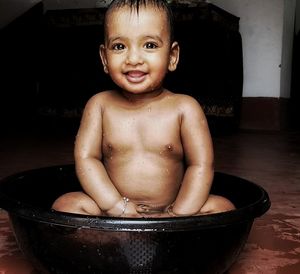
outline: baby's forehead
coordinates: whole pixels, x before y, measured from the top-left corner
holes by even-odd
[[[161,8],[154,5],[148,5],[146,6],[138,6],[140,7],[132,6],[125,6],[115,7],[107,11],[106,18],[106,22],[110,20],[112,20],[119,16],[120,13],[126,13],[130,15],[139,16],[143,17],[142,16],[141,13],[145,14],[146,13],[150,13],[148,14],[155,12],[161,19],[163,15],[167,20],[168,18],[168,16],[167,11]],[[156,20],[158,18],[157,16]]]
[[[155,24],[159,29],[166,29],[171,41],[173,37],[172,32],[172,27],[171,25],[168,11],[161,7],[150,4],[146,5],[148,6],[139,6],[138,8],[135,6],[120,6],[114,7],[108,10],[105,17],[105,39],[107,39],[107,35],[113,30],[114,32],[116,27],[115,23],[120,22],[120,20],[124,22],[120,24],[125,24],[124,20],[127,22],[131,21],[131,17],[134,18],[138,18],[138,21],[143,18],[147,18],[145,22],[147,22],[152,25],[151,21],[156,23]],[[152,17],[154,19],[148,19]]]

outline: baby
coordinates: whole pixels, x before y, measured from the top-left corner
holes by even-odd
[[[163,87],[163,81],[167,73],[175,70],[179,60],[179,44],[173,40],[172,13],[166,2],[161,0],[115,0],[110,5],[105,16],[105,42],[100,47],[100,54],[104,69],[119,88],[98,93],[89,100],[85,108],[75,144],[75,160],[76,172],[84,192],[71,192],[60,197],[53,203],[53,209],[59,211],[93,215],[100,215],[122,217],[155,217],[188,216],[220,212],[234,209],[234,205],[226,198],[210,194],[214,174],[212,141],[205,116],[198,102],[188,95],[175,94]]]

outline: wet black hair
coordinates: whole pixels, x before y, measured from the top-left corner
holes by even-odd
[[[170,38],[171,44],[174,40],[174,31],[173,20],[174,22],[172,10],[166,0],[113,0],[108,7],[106,13],[107,14],[116,9],[124,7],[130,7],[131,10],[136,10],[137,14],[139,11],[140,7],[145,7],[149,6],[157,8],[164,11],[166,14],[170,32]],[[106,15],[105,17],[105,23],[106,21]]]

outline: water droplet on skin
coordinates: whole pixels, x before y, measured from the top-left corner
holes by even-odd
[[[81,175],[85,175],[85,173],[82,168],[79,168],[78,170],[78,174]]]
[[[171,145],[167,145],[167,149],[170,151],[173,151],[173,146]]]

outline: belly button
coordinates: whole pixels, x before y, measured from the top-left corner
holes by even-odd
[[[107,158],[110,160],[112,160],[113,150],[113,148],[111,144],[108,144],[107,147]]]

